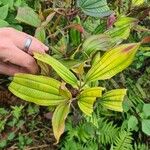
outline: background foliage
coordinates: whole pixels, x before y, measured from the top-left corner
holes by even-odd
[[[49,149],[50,147],[54,149],[70,150],[73,148],[77,150],[83,149],[88,150],[104,149],[117,150],[148,150],[150,146],[149,142],[150,130],[150,88],[150,58],[150,44],[145,44],[140,47],[132,65],[124,71],[111,79],[97,83],[110,90],[120,88],[127,88],[128,90],[123,105],[123,113],[114,112],[103,107],[101,103],[96,103],[96,107],[91,117],[86,116],[76,111],[77,115],[70,114],[67,123],[65,131],[58,146],[53,146],[54,141],[50,125],[50,121],[52,114],[48,111],[54,108],[48,109],[31,104],[24,103],[18,106],[13,106],[3,103],[0,112],[0,140],[0,148],[4,149],[8,148],[17,149]],[[82,74],[82,65],[77,65],[82,63],[86,59],[92,56],[93,63],[98,60],[109,47],[123,43],[133,43],[141,41],[144,37],[150,35],[150,18],[149,14],[150,8],[150,2],[145,0],[115,0],[111,1],[101,0],[80,0],[74,1],[68,0],[62,1],[56,0],[52,1],[34,0],[0,0],[0,27],[12,27],[18,30],[26,32],[36,37],[50,47],[50,54],[57,59],[63,64],[79,75]],[[43,68],[41,73],[45,75],[57,76],[55,72],[45,64],[39,62],[39,65]],[[1,88],[2,90],[8,81],[5,76],[0,79]],[[80,48],[82,43],[82,48],[87,50],[85,55]],[[7,95],[6,100],[12,100],[12,96]],[[91,53],[93,49],[97,52],[93,57]],[[105,36],[95,36],[105,32]],[[94,42],[94,48],[89,45]],[[89,65],[87,62],[87,69]]]

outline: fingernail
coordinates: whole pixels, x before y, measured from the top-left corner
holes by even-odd
[[[48,51],[49,49],[49,47],[47,46],[45,46],[45,50]]]

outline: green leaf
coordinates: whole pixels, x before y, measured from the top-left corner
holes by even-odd
[[[150,120],[148,119],[143,119],[142,122],[142,131],[149,136],[150,136]]]
[[[144,104],[143,108],[143,112],[147,118],[148,117],[150,116],[150,104]]]
[[[93,111],[93,105],[96,100],[96,98],[94,97],[85,97],[87,98],[82,98],[81,100],[81,97],[78,101],[78,105],[82,112],[88,116],[92,116],[91,115]]]
[[[92,60],[92,64],[93,66],[97,64],[100,60],[101,56],[101,53],[99,52],[97,52],[94,56]]]
[[[142,5],[145,1],[146,0],[132,0],[132,5],[134,6],[138,6]]]
[[[40,27],[36,29],[35,33],[35,37],[39,40],[44,43],[46,38],[46,36],[45,29],[41,27]]]
[[[96,100],[97,97],[101,97],[102,95],[102,91],[105,89],[101,87],[91,87],[93,88],[88,88],[83,90],[80,94],[78,98],[78,105],[79,107],[86,115],[91,116],[91,115],[93,111],[93,105]]]
[[[8,114],[10,112],[8,111],[4,108],[0,108],[0,116],[3,115],[3,116]]]
[[[64,131],[65,127],[65,121],[67,116],[69,112],[70,106],[69,104],[64,103],[62,104],[61,104],[56,108],[52,118],[52,123],[54,135],[57,141],[56,140],[56,145],[59,141],[60,137]]]
[[[82,63],[77,65],[71,68],[72,71],[76,73],[76,75],[81,76],[84,74],[84,68],[85,62]]]
[[[86,39],[84,43],[83,42],[82,50],[86,55],[90,56],[96,52],[96,51],[100,50],[104,51],[108,50],[111,46],[111,39],[109,35],[101,34],[99,35],[93,35]]]
[[[122,104],[124,97],[126,94],[126,89],[114,89],[116,90],[112,90],[105,93],[102,97],[100,101],[102,105],[108,109],[116,111],[120,111],[121,112],[123,111]]]
[[[102,17],[109,16],[112,12],[111,10],[110,12],[109,6],[108,8],[107,1],[105,0],[100,0],[102,1],[98,0],[78,0],[77,2],[77,6],[86,14],[90,16],[98,17]]]
[[[14,118],[15,117],[17,119],[19,119],[21,117],[23,108],[25,107],[21,105],[22,106],[11,106],[12,110],[12,114]]]
[[[35,115],[39,113],[39,106],[35,105],[30,105],[32,104],[28,105],[27,112],[29,116],[31,115]]]
[[[7,144],[7,140],[3,140],[3,138],[0,142],[0,148],[5,148],[5,147]]]
[[[11,132],[11,134],[10,132],[7,139],[10,141],[12,141],[15,137],[15,132]]]
[[[140,43],[133,43],[131,44],[124,44],[114,48],[113,49],[109,51],[104,54],[96,65],[92,66],[90,70],[88,72],[85,78],[86,82],[89,82],[98,80],[102,80],[109,79],[118,73],[122,71],[130,65],[133,61],[135,55],[140,45]]]
[[[2,0],[0,1],[4,4],[2,5],[7,5],[12,9],[13,9],[14,1],[15,0]]]
[[[62,37],[57,43],[58,44],[54,44],[56,45],[50,47],[54,53],[55,53],[62,56],[62,55],[66,54],[67,46],[68,41],[67,37],[63,36]]]
[[[142,55],[149,57],[150,57],[150,52],[147,52]]]
[[[64,96],[65,97],[67,98],[65,99],[72,99],[72,97],[71,92],[67,89],[65,85],[67,85],[63,82],[62,82],[59,90],[60,94]]]
[[[41,25],[41,21],[38,15],[39,14],[36,14],[34,10],[31,8],[26,6],[24,7],[20,7],[18,8],[18,12],[16,17],[16,21],[17,19],[19,21],[35,27],[39,27]]]
[[[135,130],[138,124],[138,121],[136,117],[132,115],[132,117],[131,115],[128,121],[128,129],[131,131]]]
[[[9,23],[4,20],[1,20],[0,18],[0,27],[8,27],[9,25]]]
[[[0,7],[0,19],[4,20],[4,18],[5,20],[8,14],[8,5],[3,5],[5,6]]]
[[[45,64],[49,64],[58,74],[64,81],[74,86],[76,86],[78,81],[74,74],[66,67],[57,60],[49,55],[47,54],[43,54],[35,53],[34,56],[35,58],[41,61],[47,63]]]
[[[81,98],[86,97],[101,97],[102,95],[102,91],[106,88],[100,87],[91,87],[93,88],[88,88],[83,90],[80,95],[79,97]]]
[[[81,24],[81,21],[79,16],[77,16],[73,21],[72,23],[74,23],[70,25],[70,29],[71,28],[69,33],[70,37],[69,35],[70,41],[74,46],[78,46],[81,42],[81,32],[83,32],[83,28]]]
[[[134,25],[138,23],[138,20],[134,18],[124,16],[120,16],[115,23],[115,27],[110,29],[105,32],[105,34],[109,35],[111,38],[111,43],[113,43],[115,45],[121,43],[121,42],[129,37],[131,29],[133,29],[131,28],[135,26]]]
[[[123,130],[119,132],[119,134],[115,139],[113,147],[113,150],[133,150],[132,145],[133,138],[132,137],[132,133],[130,132],[128,132],[124,130]]]
[[[50,76],[51,72],[51,69],[49,65],[44,63],[45,62],[37,61],[37,63],[40,67],[40,73],[41,75]]]
[[[45,76],[41,76],[26,74],[16,74],[13,80],[9,86],[9,90],[15,95],[20,98],[27,101],[32,102],[36,104],[44,106],[57,105],[66,101],[68,101],[64,96],[60,95],[59,90],[61,84],[60,82],[56,80]]]
[[[106,31],[105,34],[106,34],[110,36],[112,40],[111,41],[114,45],[119,44],[124,40],[128,38],[130,34],[130,29],[128,25],[123,25],[123,26],[112,28]]]
[[[138,24],[138,20],[135,18],[123,16],[120,16],[115,23],[115,24],[116,27],[120,27],[126,25],[130,26],[128,27],[133,27],[137,22]]]

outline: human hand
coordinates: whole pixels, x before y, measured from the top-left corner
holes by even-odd
[[[45,53],[45,51],[48,51],[48,47],[33,37],[27,34],[16,30],[12,28],[0,28],[0,74],[3,74],[11,76],[15,74],[16,73],[29,73],[36,74],[38,71],[38,67],[36,63],[36,62],[32,56],[34,51],[35,52]],[[27,52],[24,51],[24,45],[27,38],[31,38],[32,40],[32,42]]]

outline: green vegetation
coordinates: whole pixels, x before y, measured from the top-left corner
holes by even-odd
[[[150,51],[150,29],[149,25],[150,21],[150,2],[145,0],[107,0],[66,0],[62,1],[56,0],[49,1],[35,0],[0,0],[0,27],[13,27],[19,30],[33,35],[41,41],[49,46],[50,50],[47,54],[43,54],[35,53],[33,57],[35,58],[41,69],[40,75],[22,74],[17,74],[12,78],[2,77],[0,80],[0,87],[10,89],[8,90],[16,96],[8,96],[12,94],[7,92],[6,100],[10,101],[14,98],[22,104],[18,104],[11,103],[9,104],[3,103],[4,96],[0,96],[2,103],[0,110],[0,149],[37,149],[86,150],[148,150],[150,147],[150,84]]]

